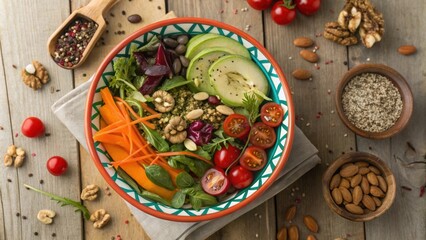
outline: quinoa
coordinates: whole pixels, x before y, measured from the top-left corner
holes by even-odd
[[[403,105],[402,103],[401,96],[398,90],[386,76],[374,73],[364,73],[351,79],[345,87],[342,96],[342,103],[344,112],[350,122],[360,129],[370,132],[382,132],[393,126],[399,118],[401,114]]]

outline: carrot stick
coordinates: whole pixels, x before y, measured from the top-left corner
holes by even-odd
[[[159,114],[155,115],[152,115],[134,120],[130,122],[125,123],[117,122],[114,123],[109,125],[103,129],[99,130],[96,134],[108,134],[116,131],[126,127],[130,125],[132,125],[152,119],[157,118],[161,115]],[[115,125],[120,125],[118,126]]]
[[[141,102],[140,105],[141,103],[142,108],[149,112],[151,114],[157,114],[157,112],[151,108],[145,103]]]
[[[192,152],[186,151],[179,151],[175,152],[169,152],[157,153],[158,156],[166,157],[173,156],[183,155],[196,158],[210,165],[213,165],[211,161],[199,155]]]
[[[141,163],[148,165],[153,163],[151,162],[150,164],[149,159],[155,156],[156,155],[152,154],[150,155],[145,155],[140,157],[128,158],[124,160],[117,161],[110,163],[111,165],[115,167],[122,166],[124,164],[132,163],[137,162],[143,162]],[[146,161],[147,160],[149,161]]]
[[[112,111],[116,114],[119,114],[119,111],[116,105],[112,95],[109,89],[110,88],[104,87],[106,88],[101,89],[100,92],[102,98],[105,104],[106,105],[110,106]]]

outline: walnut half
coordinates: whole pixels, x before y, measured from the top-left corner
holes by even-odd
[[[46,209],[42,209],[44,210],[40,210],[37,215],[37,219],[41,222],[45,224],[49,224],[53,223],[53,219],[56,215],[56,213],[54,211]]]
[[[24,68],[22,69],[21,74],[22,79],[25,84],[30,87],[36,90],[40,89],[43,85],[48,83],[49,79],[49,76],[47,71],[42,64],[37,61],[33,61],[33,62]]]
[[[82,191],[81,195],[81,199],[84,200],[91,201],[96,199],[98,195],[97,194],[99,190],[99,187],[97,185],[91,184],[89,185],[87,185]]]
[[[93,226],[98,229],[103,227],[104,226],[110,221],[111,217],[104,209],[100,209],[96,211],[90,216],[90,221],[94,222]]]
[[[342,28],[337,22],[328,22],[330,23],[326,23],[325,28],[323,35],[326,39],[331,40],[338,43],[342,45],[348,46],[353,45],[358,43],[358,39],[347,29]]]
[[[172,143],[174,144],[183,143],[187,136],[187,132],[186,131],[187,125],[186,121],[179,116],[173,116],[170,120],[167,126],[165,127],[164,132],[165,137]]]

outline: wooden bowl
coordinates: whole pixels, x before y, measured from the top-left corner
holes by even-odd
[[[353,221],[362,222],[369,221],[381,215],[388,210],[391,206],[394,200],[396,192],[396,186],[395,179],[391,171],[384,161],[380,160],[377,156],[368,153],[360,152],[351,152],[353,153],[348,153],[341,156],[337,159],[328,167],[323,176],[322,180],[322,184],[323,196],[329,208],[339,215],[349,220]],[[360,215],[355,214],[351,213],[344,208],[340,206],[335,203],[332,197],[330,188],[329,188],[331,179],[340,167],[347,163],[354,162],[358,161],[362,161],[366,162],[380,170],[380,171],[388,186],[386,196],[382,199],[382,203],[380,207],[376,208],[376,210]]]
[[[408,84],[402,75],[401,75],[395,70],[385,65],[379,64],[360,64],[350,70],[343,76],[338,85],[335,97],[336,108],[339,116],[345,125],[355,133],[363,137],[375,139],[383,139],[391,137],[401,131],[407,124],[412,114],[413,108],[413,98],[412,93]],[[387,77],[399,91],[403,105],[402,111],[400,116],[393,126],[386,130],[381,132],[368,132],[357,127],[349,121],[343,109],[342,96],[345,87],[352,78],[363,73],[376,73]]]

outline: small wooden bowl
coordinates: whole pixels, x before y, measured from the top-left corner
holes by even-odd
[[[402,75],[401,75],[395,70],[385,65],[379,64],[360,64],[348,71],[339,82],[336,92],[335,98],[336,108],[339,116],[345,125],[355,133],[363,137],[375,139],[383,139],[391,137],[401,131],[407,124],[412,115],[413,107],[413,98],[411,90],[408,84]],[[403,105],[402,111],[400,117],[392,127],[382,132],[370,132],[360,129],[350,122],[343,109],[342,96],[345,87],[350,80],[356,76],[363,73],[376,73],[387,77],[399,91]]]
[[[349,220],[358,222],[362,222],[369,221],[381,215],[388,210],[391,206],[394,200],[396,192],[396,186],[395,179],[391,171],[384,161],[380,160],[377,156],[368,153],[362,152],[351,152],[353,153],[348,153],[341,156],[337,159],[328,167],[323,176],[322,180],[322,184],[323,196],[328,205],[334,212],[343,217]],[[336,204],[333,199],[329,187],[331,179],[340,167],[347,163],[352,162],[356,162],[358,161],[362,161],[366,162],[375,167],[379,169],[388,186],[387,190],[386,195],[382,200],[382,205],[374,211],[361,215],[354,214],[349,212],[343,207]]]

